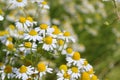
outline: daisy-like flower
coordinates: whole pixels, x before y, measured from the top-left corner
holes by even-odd
[[[83,69],[86,71],[90,71],[93,67],[89,64],[88,63],[85,59],[83,66]]]
[[[48,72],[48,73],[52,73],[53,68],[52,70],[52,68],[48,68],[48,67],[45,63],[41,62],[39,64],[38,62],[37,69],[38,73],[40,78]]]
[[[75,42],[75,39],[71,36],[70,32],[66,31],[62,33],[59,37],[61,39],[65,40],[67,42],[71,42],[69,41]]]
[[[53,34],[51,33],[55,30],[53,28],[49,28],[51,27],[46,24],[42,24],[38,27],[34,29],[39,32],[39,34],[43,36],[44,38],[46,34],[48,35]]]
[[[67,44],[63,41],[65,40],[60,39],[58,40],[57,41],[57,45],[58,43],[57,47],[59,51],[60,51],[64,50],[67,46]]]
[[[51,35],[52,36],[55,38],[59,38],[57,37],[59,36],[61,32],[59,28],[58,27],[54,25],[54,26],[51,27],[54,29],[54,30]]]
[[[9,33],[7,32],[9,31],[4,30],[6,31],[0,31],[0,41],[4,44],[5,41]]]
[[[67,56],[66,58],[66,62],[67,60],[68,64],[73,65],[71,64],[78,66],[80,69],[84,63],[84,59],[81,59],[80,57],[80,53],[78,52],[74,52],[72,56]]]
[[[56,49],[56,43],[57,43],[56,39],[55,39],[50,36],[46,36],[48,37],[43,38],[43,47],[41,47],[45,50],[50,51],[54,50],[55,47]]]
[[[68,70],[68,72],[71,76],[72,79],[77,79],[81,76],[79,67],[72,67],[72,68]]]
[[[38,2],[38,4],[41,8],[45,9],[49,9],[49,6],[48,6],[46,1],[42,0]]]
[[[25,54],[26,56],[26,54],[30,54],[32,52],[30,51],[35,52],[36,51],[37,45],[35,43],[27,42],[23,42],[25,43],[18,46],[20,47],[19,50]]]
[[[15,51],[16,49],[13,43],[12,42],[7,44],[6,45],[6,49],[3,49],[3,51],[5,51],[7,55]]]
[[[42,39],[42,38],[38,33],[36,30],[33,29],[28,32],[30,33],[25,33],[24,36],[25,41],[26,40],[32,41],[36,42],[34,41],[41,41]]]
[[[34,68],[30,66],[28,66],[28,67],[23,65],[18,69],[16,69],[14,73],[17,75],[15,77],[19,79],[26,80],[30,77],[29,76],[33,73],[33,70]]]
[[[0,70],[1,80],[4,80],[6,76],[8,79],[15,77],[14,76],[16,75],[13,74],[13,70],[12,66],[9,65],[5,66],[5,64]]]
[[[66,54],[68,56],[72,56],[74,52],[72,48],[70,47],[65,48],[63,51],[62,49],[62,54]]]
[[[20,17],[18,21],[15,22],[17,23],[15,23],[18,30],[25,31],[26,32],[30,31],[33,27],[34,23],[35,25],[38,24],[34,21],[33,21],[32,17],[26,17],[28,18],[22,17]]]
[[[83,72],[81,76],[81,79],[79,80],[91,80],[90,77],[89,73],[85,72]]]
[[[57,73],[58,78],[56,79],[58,80],[73,80],[69,78],[71,78],[70,72],[69,74],[68,71],[63,71],[63,70]]]
[[[12,6],[9,6],[13,8],[20,7],[25,7],[27,4],[27,0],[9,0],[9,4]]]

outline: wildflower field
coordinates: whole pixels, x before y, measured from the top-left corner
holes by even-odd
[[[120,25],[120,0],[0,0],[0,80],[119,80],[120,78],[119,73],[120,75]]]

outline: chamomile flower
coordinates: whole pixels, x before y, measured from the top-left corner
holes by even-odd
[[[85,59],[83,66],[83,69],[86,71],[88,71],[92,69],[93,67],[89,64],[88,63]]]
[[[33,29],[28,32],[30,33],[25,33],[24,35],[24,39],[27,40],[36,42],[37,41],[41,41],[42,39],[42,38],[38,33],[36,30]]]
[[[27,66],[22,65],[18,70],[17,68],[15,72],[13,72],[17,75],[15,77],[19,79],[26,80],[30,77],[29,76],[33,73],[33,70],[34,68],[30,66],[27,67]]]
[[[66,47],[63,51],[62,49],[62,54],[66,54],[68,56],[72,56],[74,52],[72,48],[70,47]]]
[[[70,72],[69,74],[68,71],[63,71],[63,70],[57,73],[57,75],[58,79],[57,77],[57,80],[71,80],[73,80],[69,78],[71,78]]]
[[[93,74],[91,78],[91,80],[99,80],[96,75]]]
[[[81,76],[81,79],[79,80],[91,80],[90,77],[89,73],[85,72],[83,72]]]
[[[9,6],[13,8],[20,7],[25,7],[27,4],[27,0],[10,0],[9,3],[11,6]]]
[[[38,27],[34,29],[39,32],[39,34],[43,36],[44,38],[46,34],[48,35],[52,34],[53,30],[54,32],[53,28],[49,28],[51,27],[46,24],[42,24]]]
[[[59,37],[61,39],[65,40],[67,42],[71,42],[69,41],[75,42],[75,39],[71,36],[70,32],[66,31],[62,33]]]
[[[44,9],[49,9],[49,6],[48,6],[46,1],[42,0],[39,2],[38,1],[38,6],[39,6]]]
[[[72,68],[68,70],[68,72],[71,76],[72,79],[77,79],[81,76],[79,67],[75,67],[77,66],[73,67]]]
[[[38,73],[40,78],[47,73],[52,73],[53,68],[52,70],[52,68],[48,68],[48,67],[45,63],[41,62],[39,64],[38,62],[37,69]]]
[[[0,31],[0,40],[3,44],[6,39],[9,33],[7,32],[9,31],[4,30],[6,31]]]
[[[80,53],[78,52],[74,52],[72,56],[67,56],[66,58],[66,62],[67,60],[68,64],[73,65],[71,64],[78,66],[80,69],[84,63],[84,59],[81,59],[80,57]]]
[[[54,26],[51,27],[55,30],[53,31],[51,36],[55,37],[53,38],[58,38],[58,37],[61,33],[61,31],[58,27],[54,25]]]
[[[35,20],[34,22],[33,19],[30,17],[24,18],[26,17],[20,17],[19,20],[17,20],[15,24],[16,24],[17,29],[23,31],[27,32],[33,28],[33,24],[36,24]]]
[[[37,45],[35,43],[27,42],[22,43],[24,44],[19,45],[20,48],[18,49],[22,52],[24,52],[24,55],[29,54],[32,52],[30,51],[35,52],[36,51]]]
[[[58,40],[57,41],[57,45],[58,43],[57,47],[59,51],[60,51],[64,50],[67,46],[67,45],[64,40],[60,39]]]
[[[8,65],[5,66],[5,64],[0,71],[1,79],[2,80],[4,80],[6,76],[8,79],[15,77],[14,76],[16,75],[13,74],[13,70],[12,66]]]
[[[45,50],[50,51],[54,50],[55,47],[56,49],[56,43],[57,43],[56,39],[52,38],[54,37],[48,36],[44,38],[43,39],[43,47],[41,47]]]

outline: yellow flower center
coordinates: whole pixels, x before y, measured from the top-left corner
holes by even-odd
[[[29,33],[29,35],[34,36],[38,34],[35,30],[31,30]]]
[[[14,45],[12,44],[8,44],[7,46],[8,50],[14,50]]]
[[[4,13],[3,12],[0,8],[0,14]]]
[[[42,4],[45,5],[48,3],[45,1],[43,1]]]
[[[77,67],[72,67],[71,71],[72,69],[72,72],[77,73],[79,72],[77,71],[79,71]]]
[[[25,42],[24,45],[26,48],[31,48],[32,47],[32,43],[30,42]]]
[[[8,34],[8,31],[0,31],[0,36],[3,36]]]
[[[20,17],[19,21],[22,23],[25,23],[26,22],[26,18],[24,17]]]
[[[67,48],[66,50],[68,54],[71,54],[73,50],[72,48]]]
[[[88,71],[87,72],[87,73],[92,74],[94,73],[93,68]]]
[[[13,25],[9,25],[9,27],[11,30],[15,30],[15,26]]]
[[[22,31],[18,31],[19,36],[20,35],[23,35],[25,33]]]
[[[46,65],[43,63],[39,63],[37,66],[38,71],[40,72],[44,72],[46,69]]]
[[[64,43],[64,40],[60,39],[59,41],[58,39],[58,43],[61,47]]]
[[[12,42],[13,41],[12,37],[9,37],[6,39]]]
[[[19,70],[20,73],[26,73],[27,71],[27,67],[23,65],[22,65]]]
[[[81,78],[81,80],[90,80],[90,77],[88,73],[87,72],[83,72]]]
[[[73,56],[71,57],[75,60],[80,60],[80,53],[78,52],[74,52]]]
[[[70,32],[64,32],[64,34],[63,35],[67,37],[70,36]]]
[[[15,0],[18,2],[22,2],[24,0]]]
[[[63,78],[70,79],[70,75],[68,73],[64,73],[63,77],[64,76],[65,77]]]
[[[85,66],[89,64],[88,63],[85,59],[84,64]]]
[[[51,26],[55,29],[54,30],[53,34],[57,34],[56,35],[60,33],[61,32],[58,28],[57,26]]]
[[[44,42],[47,44],[52,44],[53,39],[52,41],[53,38],[49,36],[44,38]]]
[[[40,27],[41,29],[46,30],[48,27],[48,25],[46,24],[41,24]]]
[[[61,70],[67,71],[67,65],[62,65],[58,68]]]
[[[30,20],[28,21],[33,22],[33,18],[29,16],[28,18],[27,16],[27,20]]]
[[[91,80],[98,80],[97,76],[95,75],[94,74],[91,78]]]
[[[7,65],[4,70],[5,73],[12,73],[12,67],[9,65]]]

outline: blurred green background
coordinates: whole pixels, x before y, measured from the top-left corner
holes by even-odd
[[[75,50],[77,50],[81,52],[81,56],[85,58],[89,61],[89,63],[93,65],[95,72],[96,76],[97,74],[100,80],[119,80],[120,78],[119,74],[120,74],[120,31],[120,22],[117,12],[119,13],[119,2],[115,2],[116,4],[114,4],[112,0],[107,1],[97,0],[48,0],[50,5],[50,9],[49,14],[51,23],[62,27],[59,27],[64,30],[64,29],[70,31],[76,37],[77,41],[78,44],[76,44],[73,46]]]

